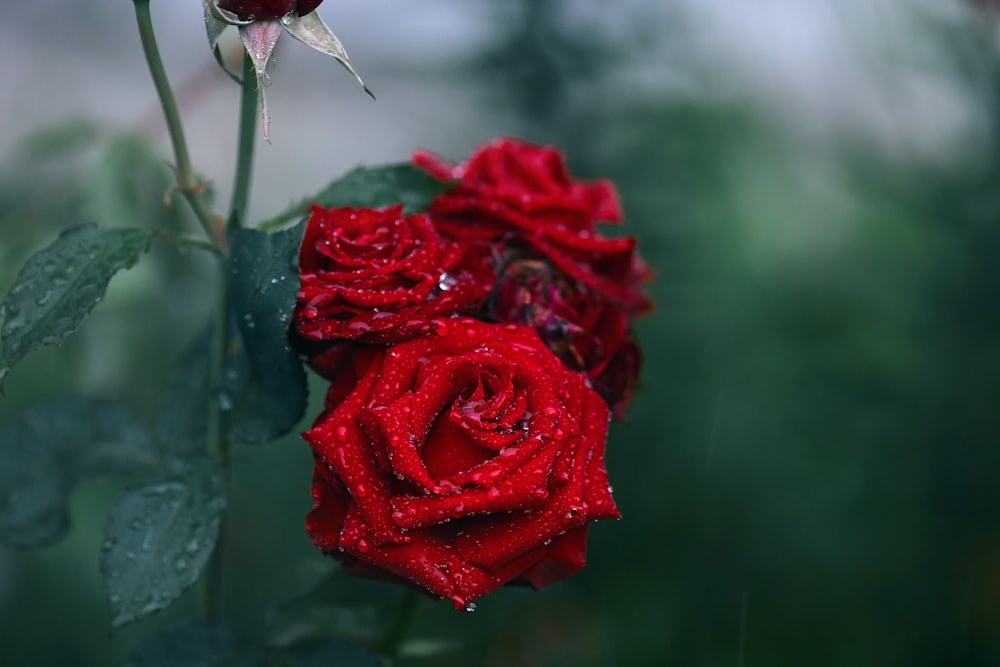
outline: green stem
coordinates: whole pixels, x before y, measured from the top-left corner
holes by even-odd
[[[150,0],[133,0],[143,50],[164,114],[175,156],[175,175],[178,189],[188,202],[204,231],[217,251],[219,276],[216,308],[214,314],[211,366],[209,372],[210,386],[213,392],[219,391],[229,343],[229,263],[224,225],[215,225],[213,216],[201,198],[201,187],[194,175],[177,105],[165,71],[155,38],[150,11]],[[203,593],[203,614],[207,621],[221,621],[223,606],[222,582],[225,521],[223,517],[219,538],[209,563]],[[229,498],[230,473],[229,444],[225,436],[222,408],[218,396],[213,395],[208,407],[207,455],[222,465],[225,478],[225,497]]]
[[[399,604],[396,615],[391,626],[387,630],[379,642],[378,647],[378,652],[391,663],[397,658],[403,643],[416,617],[416,613],[422,596],[415,591],[408,590]]]
[[[256,85],[256,71],[250,55],[244,52],[241,89],[239,142],[233,193],[230,211],[237,224],[244,225],[249,196],[252,173],[257,114],[258,108],[257,104],[258,96]]]
[[[176,102],[166,74],[155,38],[150,11],[150,0],[133,0],[140,37],[145,58],[163,110],[175,157],[175,173],[178,189],[189,203],[195,215],[208,237],[218,243],[218,233],[212,223],[212,216],[200,196],[200,187],[193,172]]]

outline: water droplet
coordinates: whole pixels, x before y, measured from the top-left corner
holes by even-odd
[[[371,331],[371,326],[367,322],[361,321],[355,321],[347,325],[347,329],[352,332],[357,333],[365,333]]]
[[[338,439],[342,441],[346,441],[348,437],[348,430],[347,426],[342,424],[336,428],[336,435]]]
[[[291,25],[294,21],[294,16],[290,13],[283,16],[279,19],[282,24],[286,26]],[[356,218],[355,214],[352,214],[352,219]]]
[[[359,484],[355,490],[355,495],[360,498],[366,497],[367,493],[367,489],[365,485]]]
[[[495,487],[491,487],[487,492],[487,497],[491,500],[496,500],[500,495],[500,490]]]
[[[449,331],[448,327],[446,323],[440,320],[435,320],[436,331],[437,335],[444,337],[448,335]]]
[[[453,288],[457,281],[455,277],[447,273],[442,273],[439,279],[438,288],[442,291],[447,291]]]
[[[366,540],[362,538],[358,540],[357,544],[357,548],[359,552],[363,553],[367,553],[369,550],[369,546]]]
[[[465,611],[470,613],[476,611],[477,607],[476,603],[474,602],[469,602],[465,607]]]

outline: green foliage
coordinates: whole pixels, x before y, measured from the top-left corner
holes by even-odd
[[[239,641],[227,626],[203,623],[190,623],[172,629],[154,636],[137,646],[121,667],[216,667],[241,664],[229,660],[239,647]]]
[[[236,351],[225,374],[220,400],[225,401],[223,407],[231,406],[229,436],[233,442],[264,443],[288,433],[299,421],[305,412],[307,395],[306,377],[300,359],[288,342],[287,333],[299,286],[297,266],[299,248],[304,230],[303,223],[292,229],[270,234],[261,231],[234,227],[228,232],[231,254],[230,300],[242,343]]]
[[[207,451],[208,420],[208,405],[212,397],[210,384],[211,334],[207,331],[197,337],[195,342],[171,372],[159,401],[154,428],[154,434],[156,445],[166,459],[187,460],[197,457]]]
[[[142,618],[167,607],[186,589],[194,583],[214,550],[226,504],[224,471],[217,465],[202,462],[173,469],[160,479],[141,487],[128,490],[120,496],[111,510],[106,527],[100,565],[112,612],[112,627],[117,627]]]
[[[294,660],[294,664],[303,667],[326,667],[330,665],[341,665],[345,667],[380,667],[384,664],[379,657],[361,648],[337,639],[327,639],[311,642],[304,642],[286,650],[286,654]]]
[[[65,230],[56,241],[30,258],[21,270],[14,284],[0,305],[0,315],[4,320],[0,333],[4,347],[0,359],[0,382],[13,365],[27,354],[43,345],[59,345],[76,330],[94,306],[102,300],[111,277],[120,270],[131,267],[148,248],[151,237],[151,232],[137,229],[103,229],[92,222]]]
[[[446,184],[433,178],[421,170],[407,163],[374,167],[357,167],[333,182],[313,197],[304,199],[261,225],[264,229],[276,226],[283,222],[306,214],[310,206],[314,203],[327,208],[352,206],[378,208],[402,203],[407,213],[422,211],[428,208],[434,198],[447,188]]]
[[[337,639],[327,639],[303,642],[286,647],[256,645],[240,640],[231,629],[223,625],[196,622],[176,627],[151,637],[135,648],[121,667],[331,667],[383,667],[384,663],[378,656],[362,648]]]
[[[77,396],[50,397],[22,412],[0,429],[0,543],[17,548],[30,548],[51,544],[63,536],[69,527],[68,498],[76,484],[83,479],[111,474],[130,474],[150,468],[158,462],[147,435],[124,407],[111,401]]]

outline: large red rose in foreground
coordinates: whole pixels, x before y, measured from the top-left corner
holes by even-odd
[[[621,208],[613,185],[608,181],[583,182],[572,179],[559,151],[509,139],[500,139],[480,148],[465,163],[453,165],[431,154],[419,151],[413,155],[413,163],[438,179],[457,182],[454,186],[435,199],[428,212],[439,229],[448,237],[460,240],[504,241],[519,244],[546,259],[569,276],[584,283],[597,294],[618,303],[632,316],[647,312],[652,306],[641,286],[652,276],[635,251],[635,238],[607,238],[595,231],[598,222],[621,222]]]
[[[426,217],[421,215],[404,216],[401,205],[381,210],[345,208],[325,209],[317,206],[311,209],[300,253],[300,289],[294,320],[298,333],[309,341],[332,341],[344,339],[384,343],[400,341],[433,331],[432,318],[476,311],[489,294],[495,279],[489,248],[481,243],[456,243],[442,239]]]
[[[348,572],[409,583],[454,603],[457,609],[507,583],[525,583],[539,588],[577,573],[584,566],[586,531],[591,520],[619,517],[610,490],[603,458],[609,411],[582,374],[569,371],[528,326],[486,324],[474,319],[441,320],[437,333],[395,345],[358,347],[330,387],[324,413],[305,436],[316,457],[313,493],[316,503],[306,522],[313,544],[342,561]]]

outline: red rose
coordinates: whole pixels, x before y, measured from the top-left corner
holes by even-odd
[[[296,10],[301,17],[313,12],[324,0],[219,0],[217,6],[222,9],[233,13],[243,20],[273,20],[278,19]]]
[[[511,322],[532,326],[547,345],[569,368],[585,372],[591,378],[594,387],[610,406],[615,417],[622,419],[641,367],[641,357],[637,346],[629,333],[629,321],[622,308],[595,294],[583,283],[552,269],[548,262],[520,257],[508,262],[497,282],[497,286],[487,308],[488,315],[496,321]]]
[[[648,311],[652,305],[639,286],[650,278],[650,272],[635,253],[635,238],[606,238],[596,232],[596,222],[621,222],[622,212],[613,185],[606,181],[585,183],[572,180],[558,151],[508,139],[500,139],[481,148],[465,163],[455,166],[431,154],[419,151],[412,156],[414,164],[439,179],[459,181],[455,186],[435,199],[429,210],[436,226],[449,237],[457,239],[495,241],[506,238],[525,244],[572,278],[579,280],[598,293],[620,304],[633,316]]]
[[[341,560],[348,572],[409,583],[462,607],[507,583],[526,583],[539,588],[577,573],[584,565],[588,521],[618,517],[603,461],[609,409],[581,374],[568,371],[528,327],[484,323],[473,319],[451,319],[438,333],[391,346],[359,346],[329,389],[325,412],[305,436],[316,456],[313,493],[316,504],[307,519],[307,529],[315,546]]]
[[[495,277],[488,247],[480,243],[456,243],[442,239],[427,218],[421,215],[403,216],[401,205],[383,210],[342,208],[334,209],[313,208],[304,236],[300,254],[300,289],[294,321],[299,334],[307,340],[318,341],[353,339],[365,342],[396,342],[432,331],[434,318],[476,311],[491,290]]]

